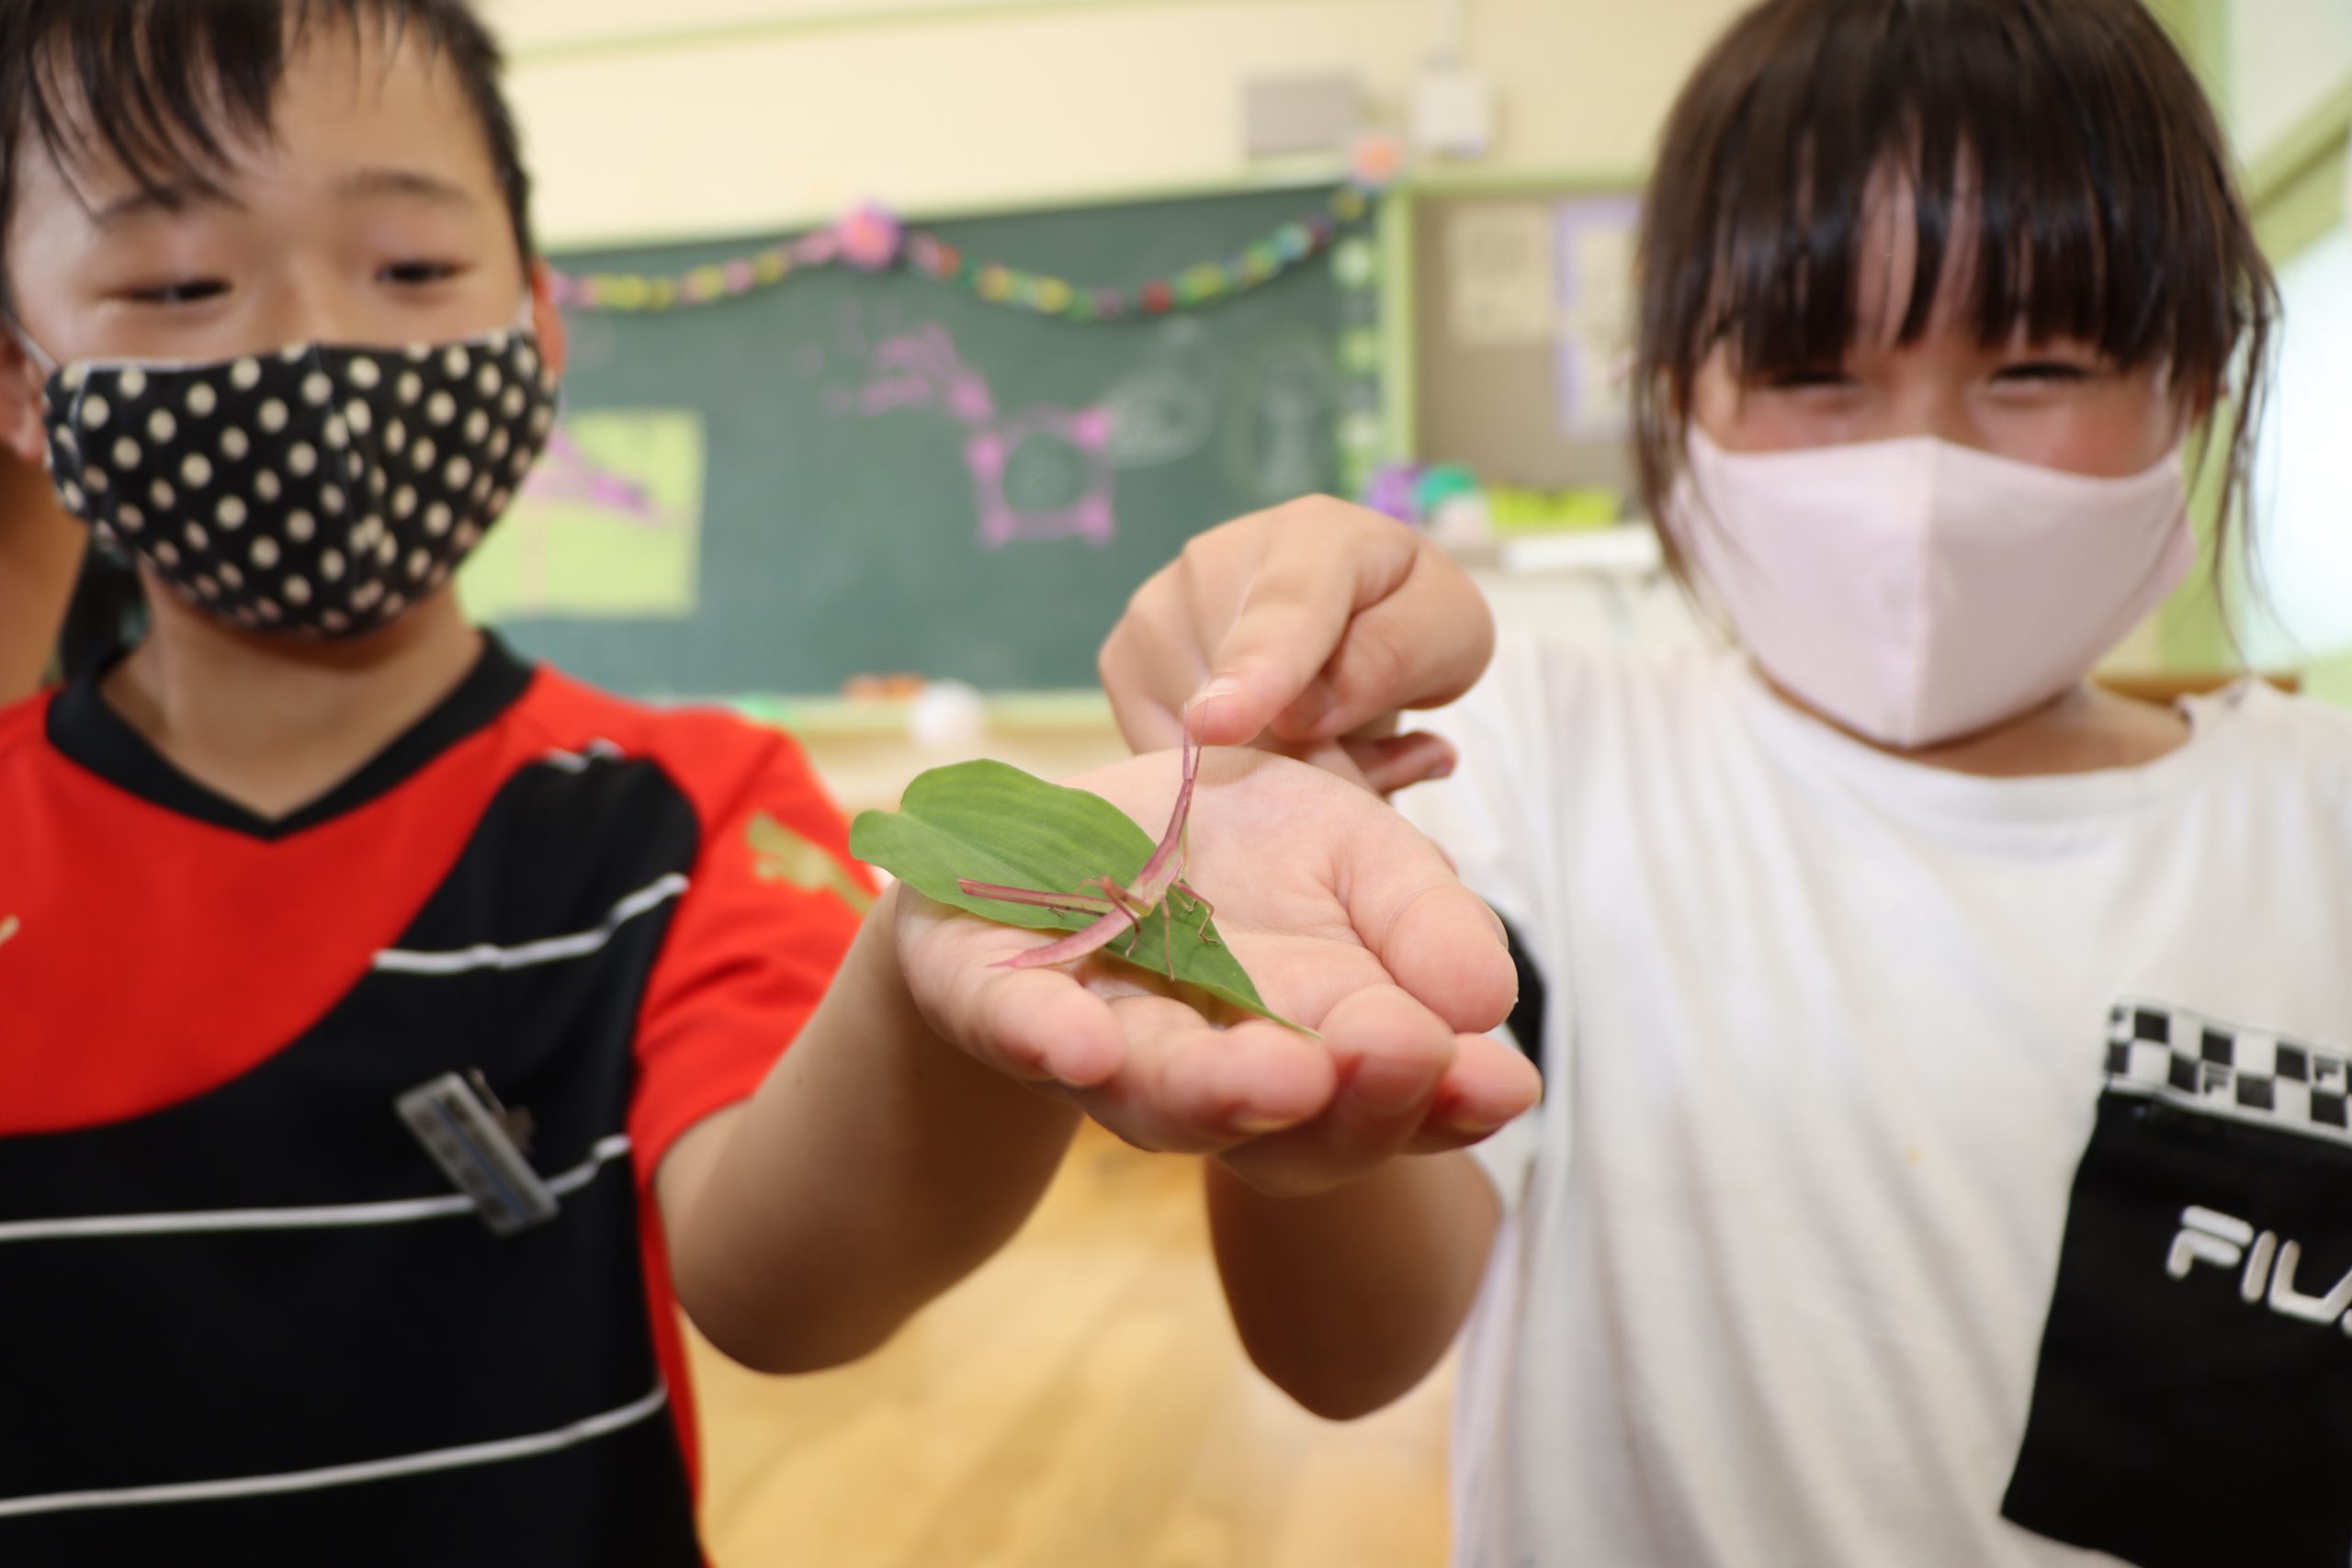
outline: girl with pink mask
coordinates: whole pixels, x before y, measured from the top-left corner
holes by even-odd
[[[1546,1077],[1545,1102],[1478,1150],[1394,1158],[1340,1185],[1260,1180],[1230,1160],[1207,1176],[1219,1263],[1241,1337],[1266,1374],[1313,1410],[1348,1418],[1397,1398],[1466,1332],[1455,1443],[1457,1562],[1466,1568],[2343,1567],[2352,1551],[2352,723],[2256,683],[2171,708],[2101,694],[2091,669],[2193,570],[2196,477],[2220,475],[2225,564],[2276,305],[2214,116],[2174,46],[2137,0],[1766,0],[1713,45],[1671,115],[1643,220],[1637,404],[1643,487],[1678,570],[1734,637],[1730,651],[1652,659],[1496,639],[1467,581],[1404,529],[1329,502],[1306,503],[1216,532],[1140,593],[1103,660],[1130,739],[1162,745],[1194,702],[1213,739],[1309,753],[1385,791],[1429,781],[1404,801],[1510,926],[1522,976],[1512,1035]],[[1449,1064],[1385,1084],[1394,1122],[1363,1129],[1364,1148],[1404,1156]],[[1425,735],[1397,736],[1396,714],[1452,703]]]

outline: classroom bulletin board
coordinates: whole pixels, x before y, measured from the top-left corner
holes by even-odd
[[[1403,276],[1392,278],[1409,336],[1392,378],[1403,383],[1399,415],[1410,457],[1419,462],[1464,465],[1487,482],[1540,490],[1603,487],[1631,493],[1634,482],[1626,393],[1634,320],[1634,251],[1641,199],[1635,181],[1553,179],[1450,189],[1442,186],[1399,193],[1387,214]]]

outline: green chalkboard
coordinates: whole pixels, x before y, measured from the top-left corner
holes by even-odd
[[[1334,360],[1342,322],[1366,304],[1340,286],[1329,255],[1261,289],[1204,311],[1116,324],[1079,324],[1008,310],[921,276],[811,272],[734,302],[657,315],[575,314],[566,401],[575,456],[594,478],[614,451],[648,453],[664,479],[638,491],[649,513],[633,523],[582,522],[582,506],[537,502],[503,525],[496,621],[520,648],[605,688],[657,698],[826,693],[864,673],[963,679],[991,692],[1091,685],[1095,651],[1132,591],[1196,533],[1235,515],[1336,484],[1335,431],[1346,384]],[[968,254],[1096,286],[1131,286],[1239,249],[1327,203],[1329,191],[1285,190],[943,223],[933,230]],[[753,248],[742,243],[560,256],[567,271],[671,275]]]

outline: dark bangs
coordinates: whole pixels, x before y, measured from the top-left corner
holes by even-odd
[[[1866,202],[1894,177],[1909,183],[1918,257],[1898,336],[1906,344],[1923,335],[1955,256],[1955,229],[1974,230],[1966,283],[1975,330],[1989,345],[2017,335],[2078,338],[2126,369],[2164,364],[2192,407],[2224,394],[2240,355],[2246,369],[2228,447],[2232,492],[2240,488],[2276,310],[2275,286],[2234,183],[2224,136],[2189,67],[2140,0],[1770,0],[1738,20],[1695,73],[1666,128],[1642,223],[1636,425],[1645,497],[1656,517],[1678,477],[1695,377],[1719,345],[1745,375],[1760,377],[1839,363],[1855,336]]]
[[[515,124],[502,86],[503,57],[467,0],[0,0],[0,129],[7,152],[0,164],[0,226],[14,209],[17,148],[34,137],[62,170],[74,171],[96,154],[111,154],[150,197],[217,177],[234,142],[271,134],[277,96],[292,55],[322,29],[349,33],[356,40],[371,25],[390,42],[413,32],[456,76],[481,126],[525,259],[530,259],[529,188]]]

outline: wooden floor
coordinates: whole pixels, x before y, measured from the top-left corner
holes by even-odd
[[[1015,1245],[866,1364],[815,1378],[768,1382],[697,1350],[707,1450],[706,1522],[718,1568],[1444,1568],[1446,1379],[1365,1424],[1331,1427],[1292,1407],[1250,1368],[1223,1314],[1208,1258],[1195,1169],[1189,1161],[1148,1158],[1090,1131],[1040,1213]]]

